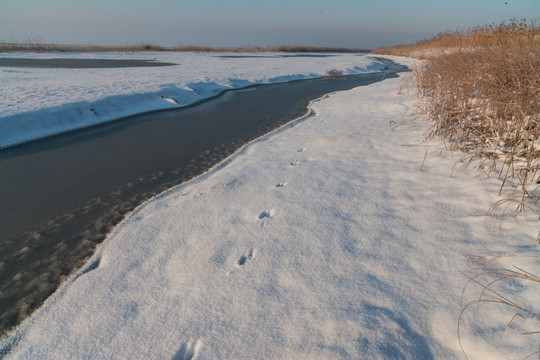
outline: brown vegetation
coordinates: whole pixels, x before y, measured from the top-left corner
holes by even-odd
[[[334,69],[328,70],[325,76],[327,79],[336,80],[341,80],[345,78],[342,70]]]
[[[167,47],[146,43],[142,43],[135,45],[117,46],[87,45],[52,44],[43,42],[38,39],[33,38],[26,41],[18,42],[0,42],[0,52],[12,52],[16,51],[37,52],[150,52],[172,51],[179,52],[302,52],[306,53],[313,52],[338,52],[342,53],[369,52],[369,49],[338,48],[326,47],[294,46],[277,46],[259,47],[255,46],[233,47],[215,47],[190,45],[171,47]]]
[[[506,253],[492,253],[487,256],[477,256],[470,259],[478,266],[469,273],[462,273],[468,280],[462,292],[462,304],[465,299],[465,292],[470,289],[477,298],[466,302],[461,311],[457,323],[457,334],[461,349],[467,360],[468,358],[461,336],[462,325],[466,320],[468,310],[472,310],[475,318],[482,307],[489,305],[491,309],[496,309],[503,320],[506,316],[507,324],[503,331],[507,331],[517,319],[524,321],[529,320],[536,322],[540,321],[540,315],[534,299],[522,299],[513,294],[508,294],[508,289],[514,287],[529,287],[539,290],[540,282],[540,276],[533,273],[535,263],[540,257],[535,254],[530,255]],[[509,260],[516,260],[526,264],[529,269],[527,271],[524,266],[516,266],[502,265],[497,262],[509,263]],[[538,336],[540,331],[530,331],[522,334]],[[526,356],[525,359],[540,354],[540,350]]]
[[[427,119],[426,139],[440,138],[446,148],[462,151],[465,155],[459,161],[477,164],[479,170],[489,176],[497,175],[501,180],[500,199],[490,210],[488,219],[492,221],[496,215],[503,217],[508,211],[514,215],[518,213],[533,213],[536,221],[540,216],[540,28],[534,23],[512,21],[508,24],[493,25],[466,31],[440,34],[431,39],[411,45],[374,50],[378,54],[404,56],[420,59],[403,88],[413,89],[418,98],[417,109],[418,119]],[[485,257],[478,257],[480,266],[472,270],[472,275],[464,274],[468,279],[465,289],[473,287],[478,289],[477,298],[465,304],[458,318],[458,338],[466,359],[467,355],[462,343],[460,333],[466,310],[473,309],[477,312],[485,305],[502,305],[510,315],[507,328],[518,318],[540,321],[540,316],[534,303],[528,298],[521,298],[511,290],[513,286],[537,287],[540,283],[540,276],[513,264],[495,265],[496,260],[506,258],[524,263],[525,257],[538,259],[538,253],[528,255],[501,254]],[[539,335],[535,331],[526,334]],[[527,356],[539,355],[540,351]]]
[[[464,51],[481,48],[492,48],[498,46],[516,47],[530,45],[531,38],[536,41],[540,41],[539,37],[538,27],[535,23],[529,24],[525,19],[519,22],[512,20],[509,24],[489,25],[461,31],[447,32],[440,33],[429,39],[423,40],[411,45],[401,45],[385,48],[379,48],[372,51],[373,54],[403,56],[424,59],[447,53],[451,53],[459,50]]]
[[[496,175],[502,180],[500,194],[505,196],[492,209],[491,214],[504,215],[511,205],[514,213],[531,211],[540,217],[540,110],[540,28],[534,24],[513,21],[509,24],[502,24],[498,26],[488,26],[460,33],[446,33],[413,45],[377,50],[377,53],[409,56],[423,59],[411,74],[419,98],[418,111],[427,116],[429,123],[426,138],[440,137],[449,148],[464,151],[467,155],[464,160],[468,163],[472,160],[477,160],[479,170],[489,176]]]

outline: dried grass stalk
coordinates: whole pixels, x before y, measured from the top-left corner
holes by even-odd
[[[494,262],[501,259],[508,260],[512,258],[513,261],[523,261],[527,258],[539,259],[540,256],[530,255],[504,254],[496,254],[492,256],[478,256],[472,260],[480,266],[472,270],[471,274],[461,273],[469,279],[462,292],[462,304],[465,292],[468,288],[473,287],[477,290],[477,296],[474,300],[466,302],[462,309],[458,318],[457,327],[458,340],[463,354],[468,359],[466,351],[463,345],[461,333],[462,323],[465,315],[469,310],[473,310],[476,315],[484,305],[495,305],[504,307],[512,311],[514,315],[509,318],[505,328],[501,330],[505,332],[516,319],[532,320],[540,323],[540,315],[537,311],[533,309],[533,304],[525,303],[522,298],[512,299],[512,295],[508,295],[508,289],[517,283],[525,284],[527,286],[534,286],[540,290],[540,275],[514,265],[510,267],[491,265]],[[540,331],[522,333],[524,335],[539,335]],[[540,352],[535,352],[526,356],[525,359],[540,353]]]

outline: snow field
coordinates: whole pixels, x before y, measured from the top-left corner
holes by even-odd
[[[472,267],[467,256],[492,251],[534,250],[536,222],[506,221],[502,232],[489,233],[484,226],[484,215],[496,198],[498,182],[477,177],[474,170],[459,168],[452,171],[453,160],[449,155],[428,157],[420,172],[426,149],[433,150],[436,145],[421,143],[421,131],[402,127],[392,132],[389,121],[401,121],[414,101],[408,95],[396,95],[400,79],[391,80],[334,94],[312,103],[313,116],[305,118],[250,143],[223,164],[193,180],[169,190],[138,208],[110,235],[84,269],[74,276],[4,343],[15,345],[7,358],[103,359],[110,358],[212,359],[216,358],[295,359],[361,358],[366,359],[462,359],[455,326],[462,306],[460,296],[467,279],[458,272]],[[517,322],[515,331],[494,331],[509,320],[503,310],[483,312],[474,323],[488,328],[462,333],[466,350],[471,358],[507,359],[536,351],[538,343],[518,334],[530,324]],[[538,303],[539,295],[519,286],[512,293]]]
[[[88,69],[56,69],[0,67],[0,148],[6,147],[59,133],[90,126],[149,111],[185,106],[216,95],[225,90],[263,83],[283,82],[299,79],[324,76],[330,69],[337,68],[348,74],[356,74],[380,71],[383,65],[373,58],[360,54],[331,54],[327,57],[304,56],[296,57],[283,57],[281,53],[247,54],[237,54],[233,57],[223,57],[224,54],[158,52],[157,53],[4,53],[2,57],[123,59],[138,60],[151,59],[179,64],[174,66]],[[245,59],[239,56],[252,56]]]

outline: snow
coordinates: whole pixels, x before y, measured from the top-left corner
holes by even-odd
[[[311,114],[254,141],[203,175],[171,189],[138,207],[106,240],[87,264],[1,344],[0,349],[9,350],[8,359],[46,358],[63,359],[214,359],[218,358],[293,359],[363,358],[368,359],[463,359],[455,325],[463,305],[480,297],[471,284],[461,296],[468,279],[462,274],[477,266],[470,261],[470,256],[485,256],[508,267],[519,264],[532,272],[540,265],[538,257],[501,256],[497,254],[535,254],[537,223],[520,217],[507,220],[490,232],[484,225],[486,211],[497,199],[498,181],[479,177],[473,169],[454,166],[453,154],[438,155],[439,144],[422,142],[421,130],[403,126],[393,130],[389,123],[404,121],[415,100],[397,92],[401,79],[389,79],[380,83],[332,94],[311,103]],[[517,319],[503,332],[516,311],[493,304],[465,311],[460,334],[464,348],[471,359],[519,359],[538,350],[537,338],[520,333],[534,330],[534,320]],[[519,282],[506,285],[507,295],[538,308],[540,293]],[[218,70],[208,81],[226,77]],[[424,159],[425,151],[437,153]]]
[[[325,57],[315,56],[285,57],[280,53],[263,53],[236,54],[232,57],[222,56],[231,54],[184,53],[180,52],[135,53],[3,53],[1,57],[48,58],[121,59],[136,60],[154,59],[158,61],[179,64],[175,66],[83,69],[57,69],[0,67],[0,147],[6,147],[59,133],[90,126],[149,111],[185,106],[216,95],[225,90],[262,83],[285,82],[298,79],[324,76],[330,69],[341,69],[346,75],[380,71],[382,64],[374,59],[361,54],[329,54]]]

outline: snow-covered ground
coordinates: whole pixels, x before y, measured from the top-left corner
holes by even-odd
[[[145,53],[2,53],[2,57],[27,58],[146,59],[179,64],[165,67],[76,69],[61,69],[0,67],[0,148],[66,131],[89,126],[148,111],[184,106],[215,95],[227,89],[238,88],[260,83],[284,82],[298,79],[324,76],[330,69],[342,70],[346,75],[380,71],[382,64],[370,57],[360,54],[329,54],[325,57],[302,54],[298,57],[280,53],[216,54],[171,52]]]
[[[397,92],[400,79],[393,79],[331,95],[310,104],[314,115],[298,120],[245,146],[232,157],[205,174],[160,195],[141,206],[113,231],[88,263],[1,345],[11,359],[47,358],[52,359],[450,359],[463,358],[457,336],[456,323],[463,305],[480,297],[472,285],[460,298],[467,279],[460,273],[477,266],[469,260],[476,255],[497,257],[501,253],[536,254],[537,221],[506,220],[499,231],[487,232],[483,216],[497,198],[498,181],[479,177],[474,170],[456,167],[450,155],[424,157],[426,150],[433,151],[438,144],[422,144],[421,131],[402,126],[393,131],[389,123],[403,121],[414,100]],[[463,345],[470,359],[518,359],[538,350],[537,336],[520,334],[539,329],[533,320],[516,319],[503,331],[516,312],[494,303],[465,311],[461,335]],[[505,296],[539,311],[540,293],[521,282],[505,285]],[[540,264],[537,257],[500,257],[500,261],[534,272]]]

